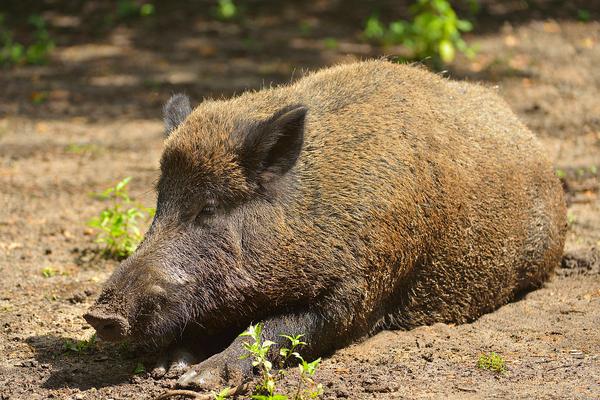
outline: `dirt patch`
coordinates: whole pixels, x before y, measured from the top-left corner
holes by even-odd
[[[163,41],[125,26],[99,38],[73,39],[65,32],[52,64],[0,73],[0,153],[0,399],[97,399],[153,398],[175,383],[172,379],[154,380],[139,368],[151,369],[157,355],[143,348],[116,346],[100,342],[90,350],[66,350],[66,343],[89,338],[92,332],[81,316],[117,263],[94,256],[94,245],[85,221],[98,213],[103,204],[89,195],[132,175],[131,192],[138,201],[150,206],[156,201],[152,187],[158,175],[158,162],[162,147],[161,105],[171,92],[185,90],[198,100],[284,81],[306,69],[378,54],[379,50],[359,41],[360,20],[334,18],[335,8],[312,6],[303,11],[285,2],[284,20],[275,22],[266,15],[256,15],[256,25],[250,29],[201,19],[187,21],[194,28],[166,30]],[[428,398],[600,398],[600,209],[598,172],[600,161],[600,23],[522,18],[517,9],[518,23],[472,35],[469,40],[480,45],[475,60],[460,59],[448,73],[453,78],[480,80],[491,86],[498,85],[501,94],[543,141],[556,164],[568,195],[570,227],[563,266],[546,286],[468,325],[438,324],[405,332],[384,332],[326,358],[316,379],[325,387],[325,398],[375,399]],[[475,367],[480,354],[492,351],[502,354],[508,371],[500,375]],[[44,104],[32,104],[31,94],[42,91],[50,94]],[[295,29],[305,19],[315,26],[307,37]],[[334,36],[340,45],[335,49],[325,48],[322,37]],[[46,279],[41,271],[48,266],[59,272]]]

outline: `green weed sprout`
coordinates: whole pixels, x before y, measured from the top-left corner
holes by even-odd
[[[281,348],[279,352],[280,360],[279,369],[274,372],[272,363],[268,359],[271,348],[275,343],[269,340],[262,340],[263,324],[256,324],[249,327],[241,336],[250,337],[254,341],[244,343],[244,348],[248,354],[243,354],[242,359],[252,357],[252,365],[260,371],[260,380],[251,397],[254,400],[301,400],[318,398],[324,392],[321,384],[315,385],[313,377],[321,362],[321,358],[311,362],[305,361],[297,350],[307,344],[300,339],[305,335],[280,335],[290,341],[290,348]],[[291,398],[277,392],[277,383],[285,374],[284,367],[293,356],[299,363],[298,369],[299,373],[297,386],[293,390],[294,394]],[[218,399],[226,398],[224,397],[214,397]]]
[[[133,253],[143,237],[140,230],[139,225],[140,221],[146,222],[154,216],[155,210],[152,208],[146,208],[138,204],[133,203],[127,192],[127,186],[132,177],[127,177],[119,182],[113,187],[107,189],[103,192],[98,194],[98,198],[111,201],[111,206],[106,208],[100,212],[99,216],[95,217],[88,221],[88,226],[99,230],[95,242],[103,246],[102,250],[105,255],[111,257],[118,259],[123,259]]]
[[[401,20],[391,22],[387,28],[374,14],[367,20],[364,31],[364,35],[367,39],[379,41],[384,44],[401,44],[410,50],[412,59],[420,60],[431,57],[435,63],[448,63],[454,60],[457,50],[469,57],[474,56],[474,51],[462,38],[461,34],[472,30],[473,26],[469,21],[458,18],[449,1],[445,0],[418,0],[409,8],[413,17],[411,21]]]
[[[236,6],[233,0],[219,0],[218,3],[216,12],[219,19],[226,20],[231,20],[237,15],[238,11]]]
[[[481,369],[486,369],[498,373],[502,373],[506,372],[506,367],[504,359],[501,356],[494,352],[487,354],[482,354],[479,358],[477,363],[477,367]]]
[[[86,340],[72,341],[68,339],[65,341],[64,346],[65,351],[80,354],[78,353],[83,353],[88,352],[95,348],[96,344],[96,334],[93,334],[90,338]]]
[[[10,65],[29,64],[36,65],[45,64],[48,60],[48,55],[54,49],[55,44],[48,33],[44,19],[39,15],[35,14],[31,15],[28,20],[29,25],[34,29],[32,43],[28,45],[18,42],[14,40],[12,31],[5,26],[5,16],[0,13],[0,65]]]

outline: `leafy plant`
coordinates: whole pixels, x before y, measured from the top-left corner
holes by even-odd
[[[28,20],[28,24],[33,27],[33,39],[31,44],[24,44],[14,40],[13,33],[5,25],[5,18],[3,14],[0,14],[0,65],[12,65],[27,64],[36,65],[45,64],[48,60],[49,53],[54,49],[55,45],[54,41],[50,37],[44,19],[39,15],[35,14],[30,16]]]
[[[589,10],[585,9],[578,9],[577,12],[577,18],[582,22],[589,22],[591,18],[591,14]]]
[[[93,334],[90,338],[86,340],[72,341],[68,339],[65,341],[64,346],[65,351],[69,352],[78,353],[88,352],[95,348],[96,344],[96,334]]]
[[[54,276],[59,272],[53,268],[49,266],[48,267],[44,267],[41,271],[42,276],[45,278],[49,278]]]
[[[252,365],[259,370],[261,377],[261,382],[256,391],[264,394],[251,397],[254,399],[280,399],[274,395],[276,387],[275,377],[272,371],[272,363],[268,360],[268,356],[271,346],[276,343],[269,340],[262,341],[261,337],[263,326],[262,324],[252,325],[244,332],[240,336],[245,337],[249,337],[253,339],[254,343],[245,342],[243,346],[247,353],[240,358],[244,359],[252,357]]]
[[[324,392],[321,384],[315,384],[313,377],[321,361],[321,357],[311,362],[305,361],[297,350],[307,344],[300,340],[304,335],[280,335],[290,341],[290,348],[280,348],[279,355],[279,368],[274,371],[272,363],[268,359],[272,347],[275,343],[269,340],[262,340],[263,324],[256,324],[249,327],[241,336],[251,337],[254,341],[244,343],[244,348],[247,353],[242,358],[253,358],[252,365],[260,372],[260,382],[255,389],[251,397],[255,400],[300,400],[317,398]],[[277,383],[286,373],[284,367],[290,361],[292,357],[298,361],[298,383],[294,390],[294,394],[292,398],[277,392]]]
[[[230,395],[231,389],[228,387],[227,387],[223,389],[218,393],[215,393],[214,396],[215,400],[223,400],[227,399]]]
[[[89,226],[99,230],[95,241],[103,246],[102,252],[107,256],[119,259],[125,258],[133,253],[142,239],[142,235],[139,226],[140,221],[146,222],[153,217],[155,210],[151,208],[147,208],[133,203],[127,191],[127,186],[132,177],[127,177],[119,182],[113,187],[107,189],[103,192],[98,194],[101,199],[111,201],[111,206],[106,208],[100,212],[99,216],[92,218],[88,223]]]
[[[216,13],[218,18],[224,20],[230,20],[234,18],[238,14],[238,10],[233,0],[219,0],[217,6]]]
[[[327,48],[329,50],[335,50],[339,47],[339,43],[337,39],[330,37],[323,39],[323,43],[326,49]]]
[[[462,38],[461,34],[472,30],[472,25],[469,21],[458,18],[449,1],[445,0],[418,0],[409,8],[413,17],[411,21],[401,20],[391,22],[386,28],[376,15],[371,16],[365,24],[364,35],[367,39],[379,41],[383,44],[403,44],[411,53],[411,58],[420,60],[431,57],[435,63],[448,63],[454,60],[457,50],[469,57],[474,56],[474,51]]]
[[[137,375],[145,373],[146,371],[145,367],[143,363],[137,363],[135,368],[133,372],[134,375]]]
[[[573,210],[568,210],[567,213],[567,224],[570,226],[576,223],[577,219],[575,215],[572,211]]]
[[[142,2],[131,0],[118,0],[116,7],[116,15],[117,19],[128,19],[138,17],[147,17],[153,15],[155,12],[155,8],[153,4],[149,2]]]
[[[506,372],[506,367],[504,359],[501,356],[494,352],[487,354],[482,354],[479,358],[477,363],[477,367],[481,369],[486,369],[498,373],[502,373]]]

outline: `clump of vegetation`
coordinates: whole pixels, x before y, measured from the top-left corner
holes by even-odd
[[[147,17],[152,15],[155,13],[155,9],[154,5],[150,2],[129,0],[118,0],[116,7],[116,13],[117,19],[128,19],[138,17]]]
[[[41,271],[42,276],[45,278],[49,278],[54,276],[59,272],[50,266],[46,266],[48,267],[44,267]]]
[[[233,0],[219,0],[217,5],[216,12],[217,17],[222,20],[230,20],[235,18],[238,13],[238,9]]]
[[[481,354],[478,360],[477,364],[477,368],[489,370],[498,373],[502,373],[506,372],[506,367],[504,359],[501,356],[494,352],[487,354]]]
[[[331,50],[335,50],[339,47],[339,43],[337,39],[330,37],[323,39],[323,43],[326,49]]]
[[[0,13],[0,65],[20,65],[25,64],[38,65],[47,63],[50,52],[54,49],[55,45],[48,32],[44,19],[39,15],[35,14],[30,16],[28,21],[29,25],[33,27],[33,38],[30,44],[21,43],[15,40],[12,31],[5,25],[5,16]]]
[[[143,237],[141,233],[139,225],[148,221],[154,216],[155,209],[144,207],[132,201],[127,191],[127,186],[132,177],[127,177],[114,186],[97,195],[101,199],[110,201],[111,205],[100,212],[99,216],[92,218],[88,223],[89,226],[99,231],[96,238],[96,242],[103,246],[102,251],[106,256],[118,259],[123,259],[133,253]]]
[[[136,365],[136,366],[133,371],[134,376],[135,375],[139,375],[142,374],[146,372],[146,369],[143,363],[139,362]]]
[[[410,58],[420,60],[432,58],[435,63],[448,63],[454,60],[457,50],[469,57],[474,56],[474,50],[468,46],[461,36],[463,32],[471,31],[473,27],[469,21],[459,18],[449,2],[445,0],[419,0],[409,8],[413,17],[411,21],[401,20],[391,22],[387,28],[375,14],[367,20],[363,35],[368,39],[377,41],[384,45],[395,44],[400,44],[406,47],[411,53]]]
[[[301,339],[303,335],[292,336],[286,335],[281,335],[290,341],[290,348],[281,348],[279,352],[280,360],[278,369],[274,370],[272,364],[268,359],[271,348],[275,343],[269,340],[262,340],[263,324],[256,324],[249,327],[241,336],[250,337],[254,342],[244,343],[244,348],[247,353],[242,358],[252,358],[252,365],[260,372],[260,380],[253,392],[251,398],[255,400],[301,400],[317,398],[323,393],[322,385],[314,382],[313,377],[322,359],[320,358],[308,363],[297,351],[301,346],[307,345]],[[278,393],[276,382],[286,374],[284,368],[293,356],[298,362],[298,384],[292,391],[292,397]],[[224,390],[215,396],[222,399],[228,396],[229,390]]]
[[[568,210],[567,213],[567,223],[570,227],[571,226],[576,223],[577,220],[575,215],[572,210]]]
[[[589,22],[591,18],[591,14],[589,10],[585,9],[578,9],[577,11],[577,15],[578,19],[582,22]]]
[[[51,266],[47,266],[43,268],[42,267],[41,274],[44,278],[49,278],[53,277],[57,275],[67,276],[68,274],[67,272],[63,271],[61,271]]]
[[[85,340],[74,341],[67,339],[64,344],[64,348],[66,352],[76,353],[78,354],[82,353],[86,353],[96,348],[96,334],[93,334],[89,339]]]

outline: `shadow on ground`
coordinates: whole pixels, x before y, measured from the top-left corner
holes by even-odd
[[[35,353],[35,361],[29,361],[34,364],[50,365],[51,375],[43,382],[41,386],[48,389],[71,388],[77,388],[81,390],[111,386],[130,381],[138,364],[151,366],[149,354],[120,346],[105,343],[97,344],[88,350],[75,351],[66,349],[65,345],[67,342],[76,343],[77,341],[66,337],[50,335],[30,336],[26,341],[33,349]]]

